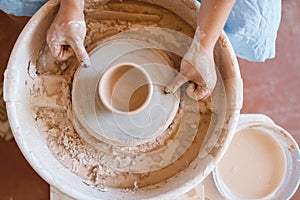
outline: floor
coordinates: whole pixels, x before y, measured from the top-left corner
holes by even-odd
[[[293,135],[299,145],[300,143],[300,78],[300,69],[299,71],[300,61],[299,49],[300,43],[300,26],[299,22],[300,16],[300,0],[293,1],[283,0],[283,16],[279,31],[277,42],[277,55],[275,59],[271,59],[264,63],[253,63],[239,59],[242,76],[244,80],[244,105],[241,113],[262,113],[267,115],[273,119],[276,123],[284,128]],[[0,200],[45,200],[49,199],[49,185],[38,176],[32,169],[22,155],[14,141],[6,142],[0,139]],[[1,29],[0,36],[0,48],[1,52],[9,52],[19,32],[29,18],[9,18],[0,11],[0,25]],[[0,82],[3,78],[2,75],[9,55],[4,54],[0,54]],[[300,200],[300,188],[291,200]],[[4,34],[9,32],[9,38]]]

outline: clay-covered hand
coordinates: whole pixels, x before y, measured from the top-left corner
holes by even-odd
[[[198,36],[195,36],[193,41],[188,52],[184,56],[181,62],[180,72],[170,84],[165,89],[165,93],[175,92],[178,88],[188,81],[191,81],[186,91],[187,95],[192,98],[196,100],[204,99],[208,97],[212,92],[216,84],[217,79],[213,57],[213,50],[208,50],[203,48],[198,41]]]
[[[84,19],[82,0],[62,0],[61,3],[60,8],[53,22],[48,30],[46,39],[51,52],[54,57],[59,61],[63,61],[69,58],[70,56],[75,55],[82,66],[86,67],[90,66],[90,60],[87,52],[84,46],[84,40],[86,33],[86,25]]]

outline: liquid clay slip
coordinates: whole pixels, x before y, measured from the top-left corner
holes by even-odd
[[[241,199],[262,199],[266,200],[273,199],[290,199],[299,186],[299,169],[300,165],[299,160],[299,147],[290,134],[280,127],[267,117],[263,115],[242,115],[236,133],[230,145],[221,161],[214,171],[213,176],[217,187],[223,197],[230,200]]]

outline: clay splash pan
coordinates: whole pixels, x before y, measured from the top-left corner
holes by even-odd
[[[87,34],[85,44],[95,65],[88,69],[79,69],[76,59],[72,58],[65,62],[56,62],[45,50],[45,38],[46,32],[57,11],[58,1],[49,1],[28,23],[21,34],[11,55],[8,67],[5,73],[4,93],[10,122],[14,136],[23,154],[35,170],[50,184],[69,196],[78,199],[128,199],[171,198],[187,192],[203,180],[212,170],[224,153],[234,133],[237,123],[242,101],[242,85],[237,62],[231,46],[225,34],[221,35],[215,47],[215,62],[218,69],[218,81],[216,89],[209,100],[196,102],[188,98],[183,90],[172,96],[161,95],[161,88],[176,75],[182,57],[188,48],[195,29],[196,19],[196,10],[199,5],[194,1],[189,2],[177,1],[127,1],[122,3],[114,1],[87,1],[85,9],[87,28]],[[148,105],[152,108],[144,115],[124,119],[124,116],[112,115],[108,112],[103,112],[101,103],[95,94],[97,82],[105,68],[123,61],[130,61],[141,65],[151,75],[154,85],[153,103]],[[125,130],[123,145],[113,143],[112,135],[121,134],[115,130]],[[106,50],[115,45],[119,46],[111,51]],[[130,141],[135,141],[133,145]]]

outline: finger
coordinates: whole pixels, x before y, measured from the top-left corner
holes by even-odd
[[[175,93],[179,87],[180,87],[185,83],[188,81],[180,72],[173,80],[169,85],[164,88],[164,93],[166,94]]]
[[[192,84],[191,82],[186,90],[187,95],[191,98],[197,101],[199,100],[203,100],[207,98],[210,94],[210,92],[208,88],[206,87],[201,86],[197,85],[196,84],[192,82]]]
[[[75,42],[70,44],[79,62],[80,62],[83,67],[88,68],[91,64],[89,56],[83,44],[84,43],[79,42]]]
[[[58,60],[61,61],[67,60],[67,59],[73,55],[73,51],[70,46],[66,45],[61,45],[60,47],[60,51],[57,57]]]
[[[48,44],[50,51],[53,56],[53,57],[58,58],[60,53],[60,45],[53,42],[53,43]]]

